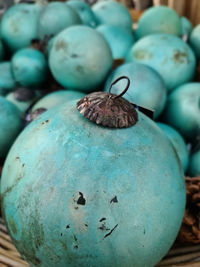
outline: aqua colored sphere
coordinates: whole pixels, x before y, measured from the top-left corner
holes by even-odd
[[[0,158],[4,158],[14,141],[17,136],[20,132],[22,128],[22,124],[21,113],[15,105],[11,103],[7,100],[4,97],[0,96]]]
[[[108,267],[113,266],[122,267],[154,267],[168,251],[175,240],[181,224],[185,207],[185,184],[184,175],[173,147],[165,135],[159,129],[155,123],[144,115],[138,112],[139,121],[130,128],[118,129],[104,128],[89,121],[78,112],[76,106],[76,100],[48,110],[27,126],[18,138],[9,153],[4,166],[1,181],[1,189],[2,209],[6,223],[13,241],[18,250],[32,267],[54,267],[79,266]]]
[[[40,51],[30,48],[26,48],[20,50],[16,52],[12,58],[12,68],[15,79],[20,85],[25,86],[36,86],[41,84],[47,79],[48,69],[48,65],[46,60],[44,56]]]
[[[54,38],[52,46],[50,50],[49,61],[50,69],[55,79],[63,86],[70,89],[74,90],[78,90],[86,92],[95,91],[97,86],[99,86],[106,78],[108,74],[112,67],[113,60],[112,57],[112,53],[106,41],[102,35],[98,32],[90,27],[80,25],[82,26],[73,26],[63,31]]]
[[[32,40],[38,38],[38,22],[39,16],[44,6],[37,4],[27,4],[23,3],[11,6],[4,14],[2,18],[0,29],[2,39],[8,48],[13,52],[19,49],[26,47],[30,45]]]
[[[39,18],[38,27],[39,33],[39,37],[42,39],[52,37],[56,35],[63,30],[68,27],[78,24],[82,24],[81,20],[78,14],[69,6],[64,3],[58,2],[52,2],[47,5],[44,9]]]
[[[139,19],[138,24],[138,26],[136,30],[136,35],[138,39],[139,39],[147,35],[153,34],[156,33],[165,33],[180,36],[181,34],[181,21],[179,16],[176,12],[176,11],[168,7],[164,6],[157,6],[148,9],[143,13]]]
[[[176,36],[171,35],[167,34],[153,34],[144,37],[137,42],[133,46],[129,52],[127,56],[127,61],[133,61],[144,64],[151,67],[157,71],[163,79],[167,88],[170,91],[176,88],[176,87],[192,80],[194,76],[196,65],[196,60],[194,54],[192,50],[186,43]]]

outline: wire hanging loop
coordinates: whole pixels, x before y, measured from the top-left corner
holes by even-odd
[[[114,97],[114,98],[118,98],[123,96],[127,91],[129,89],[130,83],[130,79],[126,76],[122,76],[118,78],[113,82],[112,82],[109,89],[109,93],[111,93],[112,86],[118,82],[119,81],[123,79],[126,79],[127,80],[127,84],[125,88],[122,92],[122,93]]]

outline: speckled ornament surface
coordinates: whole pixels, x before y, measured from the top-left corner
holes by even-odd
[[[138,113],[138,121],[133,127],[118,129],[103,128],[87,120],[76,110],[76,101],[50,110],[44,113],[29,125],[18,138],[8,156],[3,169],[1,184],[1,194],[4,217],[15,245],[26,260],[34,267],[92,266],[97,267],[119,266],[152,267],[166,254],[176,237],[183,217],[185,204],[185,184],[182,169],[179,165],[173,148],[170,142],[158,128],[154,122],[142,114]]]

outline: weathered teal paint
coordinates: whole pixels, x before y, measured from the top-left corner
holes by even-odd
[[[184,172],[186,172],[188,166],[189,156],[188,150],[185,142],[182,136],[180,135],[178,131],[177,131],[173,128],[166,124],[158,122],[157,124],[159,127],[166,135],[170,140],[174,146],[175,149],[180,159]]]
[[[127,56],[127,61],[133,61],[147,65],[154,69],[160,74],[163,79],[168,90],[172,90],[178,86],[183,84],[189,81],[193,78],[195,72],[196,64],[196,60],[194,54],[192,50],[186,43],[176,36],[171,35],[167,34],[151,34],[153,35],[146,36],[141,39],[132,47]]]
[[[42,98],[37,102],[35,104],[32,108],[32,111],[37,110],[35,109],[42,108],[49,109],[62,104],[70,102],[73,100],[77,100],[77,101],[85,95],[84,93],[76,91],[64,90],[59,90],[61,91],[56,91],[47,95]]]
[[[199,176],[200,174],[200,149],[196,151],[190,156],[189,163],[188,172],[190,176]]]
[[[0,63],[0,95],[5,95],[9,92],[13,90],[16,84],[16,83],[13,76],[11,64],[9,61],[4,62]]]
[[[164,6],[158,6],[147,9],[141,16],[138,22],[138,26],[136,30],[136,35],[138,39],[139,39],[147,35],[158,33],[163,33],[175,35],[180,36],[181,34],[181,21],[179,16],[176,12],[176,11],[168,7]]]
[[[30,48],[25,48],[16,52],[12,58],[11,64],[12,64],[13,75],[14,75],[16,81],[20,84],[24,86],[36,86],[41,84],[47,79],[48,69],[48,65],[46,60],[44,56],[40,51]]]
[[[7,100],[4,97],[0,96],[0,158],[1,158],[5,157],[9,149],[17,136],[22,128],[21,112],[18,109],[15,105],[11,103]]]
[[[46,6],[43,10],[39,19],[38,25],[39,37],[42,39],[46,37],[51,37],[56,35],[60,32],[66,28],[76,24],[82,24],[81,20],[78,14],[69,6],[64,3],[58,2],[54,2],[46,5]]]
[[[101,24],[106,24],[111,25],[120,26],[132,32],[132,28],[133,22],[132,18],[128,10],[125,6],[118,2],[114,1],[100,1],[98,2],[92,6],[92,10],[93,10],[97,18],[98,23]]]
[[[124,95],[124,98],[133,103],[146,108],[154,111],[154,118],[157,118],[162,111],[165,105],[167,96],[167,90],[161,77],[151,68],[142,64],[134,62],[130,63],[127,63],[120,66],[109,76],[106,82],[105,87],[105,91],[108,91],[111,83],[119,77],[125,74],[131,81],[129,89]],[[119,95],[122,91],[121,88],[125,88],[126,81],[122,80],[113,86],[112,93]]]
[[[190,139],[194,138],[197,134],[198,128],[200,128],[200,83],[189,83],[181,86],[175,89],[169,96],[167,100],[166,107],[164,111],[164,120],[166,123],[171,125],[179,131],[186,139]]]
[[[93,28],[95,28],[97,25],[98,24],[97,19],[94,13],[90,7],[87,3],[80,0],[69,0],[71,1],[67,1],[66,4],[73,8],[79,15],[82,21],[82,23]]]
[[[49,61],[50,68],[52,73],[57,81],[62,85],[67,88],[74,90],[79,90],[87,92],[95,91],[98,85],[102,83],[108,74],[111,69],[112,65],[112,53],[109,46],[104,38],[100,33],[93,29],[87,26],[79,25],[81,26],[73,26],[63,31],[54,38],[52,46],[50,50]]]
[[[26,47],[30,45],[32,39],[38,38],[38,19],[41,12],[44,6],[37,4],[22,4],[14,5],[7,10],[3,16],[0,27],[1,35],[2,39],[10,50],[13,51]]]
[[[104,37],[108,43],[111,49],[112,53],[114,59],[125,59],[127,53],[133,45],[135,40],[134,37],[133,32],[128,31],[125,29],[119,26],[116,26],[104,24],[96,28],[96,30],[100,32]]]
[[[198,59],[200,59],[200,24],[198,24],[193,30],[190,36],[190,37],[189,41],[190,45],[195,53]]]
[[[50,110],[44,113],[31,123],[27,127],[18,138],[8,156],[4,166],[1,184],[1,194],[3,210],[6,222],[14,243],[26,260],[33,266],[49,267],[80,266],[101,266],[105,267],[116,266],[152,267],[165,255],[175,239],[182,221],[185,204],[185,187],[184,176],[175,152],[170,142],[152,120],[139,112],[139,120],[135,126],[124,129],[113,129],[100,127],[84,118],[76,109],[76,101]]]

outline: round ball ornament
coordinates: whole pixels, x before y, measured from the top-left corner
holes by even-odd
[[[4,217],[14,243],[19,251],[31,266],[53,267],[76,266],[118,266],[153,267],[165,255],[175,239],[182,221],[185,204],[185,187],[184,176],[175,152],[170,142],[152,120],[134,109],[133,105],[119,95],[115,95],[110,92],[96,92],[84,97],[78,102],[76,108],[76,102],[67,103],[46,112],[29,124],[19,137],[10,151],[4,166],[1,184],[1,194]],[[12,168],[9,167],[12,162]]]

